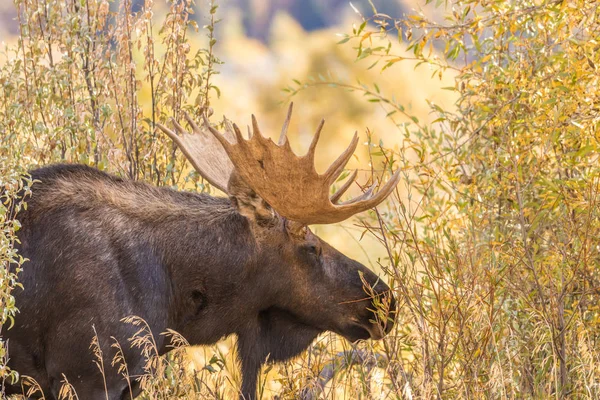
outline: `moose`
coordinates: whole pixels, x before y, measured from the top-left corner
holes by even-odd
[[[124,344],[139,329],[121,320],[135,315],[147,321],[161,355],[171,350],[170,339],[159,333],[175,329],[192,345],[212,344],[229,335],[236,335],[242,378],[240,399],[256,399],[258,373],[263,363],[283,361],[300,354],[321,332],[332,331],[352,342],[382,338],[393,328],[396,306],[391,289],[369,269],[339,252],[310,231],[309,224],[333,224],[378,205],[393,191],[399,180],[399,170],[376,192],[377,183],[358,196],[345,202],[339,200],[356,179],[356,171],[332,196],[329,189],[342,173],[359,140],[356,133],[348,147],[322,175],[314,169],[314,153],[324,121],[319,124],[306,155],[297,157],[286,138],[292,112],[291,104],[277,144],[262,134],[254,116],[246,139],[237,126],[225,120],[221,133],[209,121],[205,111],[200,127],[185,113],[191,134],[173,119],[174,130],[159,126],[178,146],[201,176],[229,197],[219,197],[156,186],[113,176],[87,166],[68,164],[51,165],[30,172],[36,182],[27,208],[17,215],[23,226],[18,233],[20,254],[29,259],[19,277],[24,289],[15,293],[20,312],[13,327],[4,332],[9,348],[9,367],[36,380],[46,399],[57,399],[64,376],[83,400],[124,400],[138,395],[142,389],[136,379],[128,383],[110,363],[115,354],[112,339]],[[125,345],[122,350],[131,377],[142,375],[145,360],[138,349]],[[105,371],[103,378],[89,348],[95,334],[101,349]],[[7,387],[7,394],[22,393],[19,384]]]

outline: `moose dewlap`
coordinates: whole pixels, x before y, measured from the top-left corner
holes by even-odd
[[[204,178],[229,196],[218,197],[155,187],[145,183],[125,180],[82,165],[54,165],[31,172],[36,182],[28,208],[17,216],[24,226],[19,232],[19,252],[29,260],[20,276],[24,289],[16,292],[16,301],[20,311],[13,328],[4,332],[9,343],[10,367],[37,380],[47,399],[57,399],[64,373],[82,400],[131,399],[129,385],[110,363],[115,354],[111,337],[125,344],[137,328],[120,319],[133,315],[143,318],[152,330],[160,353],[169,352],[169,338],[159,334],[171,328],[181,334],[192,344],[211,344],[228,335],[236,334],[243,379],[240,398],[255,399],[257,375],[263,363],[286,360],[302,352],[322,331],[333,331],[352,341],[381,338],[392,328],[395,305],[390,289],[370,270],[331,247],[308,229],[309,224],[337,222],[377,205],[392,192],[398,181],[398,172],[376,194],[373,187],[355,199],[339,202],[355,177],[355,173],[335,195],[329,196],[330,185],[337,179],[357,146],[357,137],[322,176],[314,170],[314,151],[322,127],[321,123],[307,154],[298,158],[291,150],[285,137],[291,114],[291,106],[278,144],[263,137],[253,116],[253,134],[245,140],[238,127],[227,123],[224,134],[217,132],[206,119],[200,128],[186,115],[193,132],[189,134],[174,122],[176,133],[162,126]],[[141,375],[145,361],[139,350],[122,346],[130,377]],[[106,383],[93,361],[89,348],[95,329],[104,360]],[[384,307],[388,317],[379,319],[376,305]],[[8,393],[21,393],[20,384],[8,388]],[[140,392],[139,382],[132,381],[134,397]]]

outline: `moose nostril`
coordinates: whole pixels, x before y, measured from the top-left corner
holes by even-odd
[[[381,281],[374,289],[375,295],[380,301],[388,305],[390,310],[394,310],[395,312],[396,303],[394,298],[392,289],[383,283]]]

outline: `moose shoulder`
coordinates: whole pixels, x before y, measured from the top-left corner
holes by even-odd
[[[307,224],[338,222],[381,202],[397,185],[397,174],[375,195],[372,189],[358,198],[342,203],[337,202],[349,184],[329,198],[329,186],[339,175],[356,147],[356,139],[323,176],[314,171],[313,158],[320,127],[307,155],[299,158],[290,151],[285,134],[291,113],[291,107],[278,145],[262,136],[254,119],[254,134],[244,140],[237,126],[226,125],[226,133],[219,133],[207,122],[200,128],[187,117],[194,133],[186,133],[175,123],[177,133],[161,127],[174,139],[202,176],[230,196],[224,198],[155,187],[142,182],[124,180],[82,165],[54,165],[31,172],[36,181],[27,211],[18,214],[23,227],[19,234],[21,254],[29,260],[19,278],[25,289],[15,294],[20,313],[13,328],[3,333],[9,341],[9,366],[39,382],[46,399],[57,399],[64,374],[82,399],[130,399],[128,384],[110,365],[113,355],[111,336],[123,343],[138,329],[120,320],[133,314],[147,320],[161,353],[167,353],[169,342],[160,333],[172,328],[182,334],[190,344],[209,344],[229,335],[236,334],[243,379],[240,398],[255,398],[257,375],[263,362],[287,360],[301,352],[323,331],[333,331],[352,341],[381,338],[392,328],[393,318],[377,318],[376,305],[384,304],[392,315],[396,309],[390,290],[371,270],[337,251],[311,232]],[[105,358],[106,387],[88,349],[95,329]],[[141,375],[144,360],[138,350],[123,346],[130,376]],[[134,382],[134,396],[141,390]],[[15,386],[7,391],[20,392]]]

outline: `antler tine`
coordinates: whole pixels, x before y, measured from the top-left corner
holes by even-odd
[[[356,178],[357,174],[357,170],[356,169],[346,181],[343,186],[339,189],[330,197],[330,201],[334,204],[336,204],[344,193],[348,190]]]
[[[291,102],[288,108],[288,110],[286,118],[282,127],[281,133],[278,141],[278,145],[283,145],[287,139],[287,133],[291,119],[293,108],[293,102]]]
[[[182,149],[183,145],[182,137],[173,131],[169,129],[163,125],[159,123],[157,123],[157,127],[163,131],[165,133]],[[180,134],[185,134],[185,132],[181,126],[172,118],[170,119],[174,122],[175,130]]]
[[[179,140],[179,138],[177,134],[160,123],[156,123],[157,127],[170,137],[170,138],[176,142],[180,141]]]
[[[199,132],[200,130],[199,128],[195,122],[189,115],[187,112],[184,112],[183,114],[188,123],[192,128],[193,131],[195,132]]]
[[[231,121],[224,117],[223,122],[223,123],[225,130],[227,133],[231,138],[235,138],[236,136],[233,125]]]
[[[358,135],[356,131],[351,142],[347,149],[335,160],[327,170],[323,176],[324,176],[329,185],[333,183],[337,178],[340,174],[354,152],[358,144]]]
[[[318,143],[320,136],[321,131],[324,125],[325,121],[326,120],[322,119],[316,130],[311,142],[309,149],[305,157],[309,157],[310,160],[314,160],[314,155],[317,143]]]
[[[221,144],[226,151],[231,148],[232,144],[218,131],[213,127],[212,126],[205,115],[203,115],[204,122],[207,127],[209,130],[213,135]]]
[[[175,128],[179,134],[185,134],[186,132],[184,128],[173,118],[171,118],[171,122],[172,122]]]
[[[254,114],[253,113],[251,117],[252,121],[253,136],[257,136],[257,139],[261,139],[264,138],[259,128],[257,120]]]
[[[245,141],[239,128],[234,122],[233,124],[233,128],[237,142],[237,143],[241,145],[246,142]]]
[[[208,128],[213,134],[218,133],[220,133],[215,129],[214,129],[210,123],[206,114],[202,114],[202,118],[205,126],[209,127]]]
[[[377,179],[365,192],[360,195],[345,202],[341,203],[345,205],[350,204],[359,203],[357,202],[368,200],[373,197],[372,196],[374,191],[378,184],[378,183]]]
[[[229,159],[225,149],[226,146],[231,146],[226,137],[220,134],[212,127],[208,121],[205,113],[203,113],[204,123],[200,128],[185,111],[184,116],[194,133],[187,133],[181,125],[173,119],[174,132],[161,124],[157,124],[158,128],[168,135],[177,145],[201,176],[205,179],[212,185],[222,191],[227,192],[227,183],[233,169],[233,165]],[[207,130],[211,131],[212,135],[206,132]]]
[[[377,185],[376,181],[366,192],[359,196],[342,204],[350,207],[354,206],[357,211],[353,213],[357,213],[373,207],[380,203],[388,196],[389,196],[399,182],[401,169],[398,169],[384,186],[374,196],[372,193]]]

